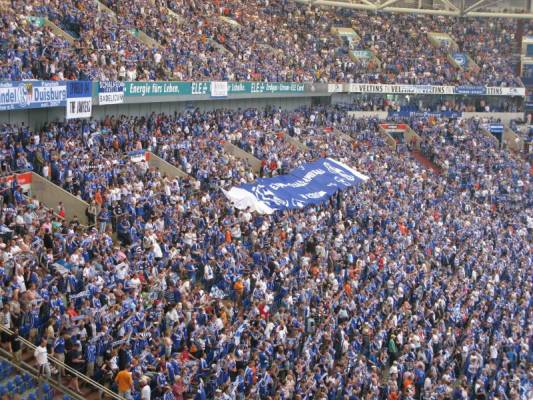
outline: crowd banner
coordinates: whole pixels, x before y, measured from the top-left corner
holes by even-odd
[[[89,81],[67,81],[67,96],[66,115],[66,119],[86,118],[90,118],[92,113],[92,83]]]
[[[134,163],[137,163],[143,161],[148,161],[149,157],[148,154],[150,154],[143,149],[140,150],[132,151],[128,152],[128,157],[130,157],[130,161]]]
[[[125,96],[128,97],[161,96],[174,96],[197,95],[210,95],[210,82],[185,82],[169,81],[167,82],[126,82],[125,89]]]
[[[255,183],[242,185],[223,192],[236,208],[241,209],[249,208],[260,213],[269,214],[279,210],[293,209],[321,203],[325,201],[339,190],[358,185],[366,181],[368,177],[346,165],[330,158],[324,158],[311,163],[307,163],[295,169],[288,174],[274,177],[257,179]]]
[[[127,97],[142,96],[140,97],[149,96],[156,96],[179,95],[190,94],[191,90],[191,84],[186,82],[170,82],[127,82],[125,88],[125,96]]]
[[[228,82],[228,94],[259,94],[270,93],[274,94],[305,93],[305,83],[267,82]]]
[[[371,93],[394,94],[419,94],[442,95],[462,94],[475,95],[498,96],[525,96],[525,87],[493,87],[471,86],[444,86],[422,85],[406,85],[376,84],[351,83],[348,89],[349,93]]]
[[[21,83],[0,83],[0,110],[8,110],[20,108],[25,108],[29,107],[31,100],[31,92],[25,84]]]
[[[459,86],[455,87],[455,94],[474,95],[486,95],[487,92],[486,87],[480,86]]]
[[[486,94],[490,96],[516,96],[525,97],[526,93],[526,91],[524,87],[487,87],[486,90]]]
[[[210,87],[211,97],[227,97],[228,93],[228,82],[226,81],[212,81]]]
[[[460,66],[461,68],[466,69],[467,69],[468,65],[468,58],[466,54],[464,53],[457,52],[452,54],[452,57],[456,64]]]
[[[0,111],[34,108],[65,107],[67,94],[66,82],[56,81],[26,81],[22,82],[0,82]]]
[[[381,123],[380,126],[382,129],[387,130],[400,130],[400,131],[409,129],[408,128],[408,125],[404,123],[397,123],[399,124],[391,123]]]
[[[15,179],[17,184],[21,187],[24,193],[28,193],[31,189],[32,179],[32,172],[23,172],[23,173],[0,177],[0,183],[5,183],[11,185]]]
[[[490,123],[488,127],[488,131],[492,134],[501,142],[503,138],[504,128],[503,124],[497,123]]]
[[[116,81],[100,81],[98,89],[98,101],[99,105],[107,105],[120,104],[124,102],[124,90],[125,86],[124,82]]]
[[[349,85],[349,93],[372,93],[395,94],[428,94],[441,95],[454,94],[454,86],[443,86],[421,85],[403,85],[381,84],[353,83]]]
[[[225,97],[244,95],[292,95],[296,94],[323,95],[335,93],[411,94],[418,95],[469,95],[492,96],[516,96],[525,97],[525,87],[447,86],[392,84],[350,83],[330,83],[316,84],[293,82],[229,82],[217,81],[179,82],[175,81],[157,82],[114,82],[46,81],[12,81],[8,82],[0,82],[0,111],[39,108],[66,107],[67,103],[67,86],[76,87],[80,85],[88,89],[95,85],[95,96],[94,101],[101,105],[128,103],[128,98],[153,97],[168,97],[163,101],[170,101],[169,98],[186,96]],[[69,98],[69,105],[75,104],[86,110],[82,114],[88,115],[93,103],[87,99],[92,98],[93,90],[84,94],[83,103],[74,100],[74,96]],[[131,102],[143,102],[138,99]],[[68,114],[73,114],[71,109]]]
[[[368,59],[372,58],[373,55],[371,51],[369,50],[352,50],[350,53],[353,58],[357,58]]]
[[[329,84],[328,85],[328,93],[342,93],[344,90],[343,84],[341,83],[331,83]]]
[[[421,111],[403,110],[398,111],[389,111],[387,116],[391,118],[398,117],[404,117],[402,118],[408,117],[427,118],[431,117],[438,118],[462,118],[462,112],[452,111],[427,112]]]

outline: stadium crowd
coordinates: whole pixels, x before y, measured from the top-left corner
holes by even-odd
[[[379,13],[371,14],[350,10],[335,11],[316,7],[308,7],[286,0],[223,1],[207,2],[201,1],[161,0],[153,1],[109,0],[85,2],[74,0],[33,0],[29,1],[11,0],[0,22],[1,53],[0,80],[40,79],[141,80],[189,80],[351,82],[512,86],[522,86],[511,65],[518,23],[514,20],[459,19]],[[426,35],[432,31],[448,33],[457,43],[459,50],[467,53],[476,64],[476,68],[461,68],[451,64],[448,58],[450,49],[433,46]],[[360,38],[349,42],[334,34],[331,27],[352,27]],[[46,18],[70,35],[69,41],[62,37],[39,18],[30,21],[27,16]],[[352,50],[370,50],[373,55],[370,59],[352,57]]]
[[[378,133],[378,119],[353,119],[337,108],[321,107],[288,112],[277,109],[199,112],[141,117],[109,117],[101,121],[50,123],[35,132],[24,126],[2,125],[0,155],[4,170],[32,169],[89,202],[89,228],[62,218],[65,209],[47,210],[35,199],[25,197],[17,183],[0,183],[1,323],[36,343],[44,343],[49,353],[130,399],[389,399],[531,399],[533,388],[531,241],[533,233],[531,167],[481,134],[477,120],[415,119],[408,121],[435,155],[442,174],[427,171],[407,151],[393,152]],[[322,205],[264,215],[232,208],[219,189],[253,180],[256,175],[250,166],[225,153],[222,146],[231,141],[256,154],[268,167],[273,159],[279,164],[269,174],[284,173],[298,164],[329,156],[344,161],[371,178],[363,185],[338,193]],[[147,165],[143,150],[149,150],[188,172],[192,177],[170,177]],[[12,338],[3,336],[2,342],[9,350]],[[72,388],[80,390],[77,380],[71,381]]]

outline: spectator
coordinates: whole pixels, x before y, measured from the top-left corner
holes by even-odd
[[[118,386],[118,391],[119,395],[123,396],[128,399],[130,398],[133,387],[133,382],[131,374],[127,365],[125,368],[119,371],[115,379]]]
[[[51,375],[51,371],[50,366],[48,361],[47,342],[46,338],[44,336],[40,342],[39,346],[35,348],[34,354],[39,372],[38,373],[39,376],[43,376],[47,379],[50,379]]]

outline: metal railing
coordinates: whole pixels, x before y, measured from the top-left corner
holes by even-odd
[[[48,361],[51,367],[53,367],[58,371],[65,371],[70,375],[76,377],[90,387],[91,390],[99,394],[100,398],[105,397],[116,400],[126,400],[125,398],[119,395],[108,388],[102,385],[85,375],[79,372],[52,356],[48,354]],[[59,374],[58,372],[56,380],[61,390],[69,393],[71,392],[76,395],[76,398],[85,400],[85,397],[81,396],[70,390],[67,386],[63,385],[60,372]],[[22,352],[24,352],[24,348],[31,350],[32,354],[36,347],[36,346],[21,336],[18,336],[21,346]],[[15,334],[11,330],[0,324],[0,331],[4,332],[11,336]],[[34,367],[28,366],[34,369]],[[52,379],[48,380],[52,382]]]
[[[86,400],[85,397],[73,391],[69,388],[60,384],[56,380],[52,379],[47,379],[40,376],[37,369],[31,365],[23,361],[19,362],[13,359],[12,354],[6,350],[0,347],[0,360],[8,363],[22,374],[26,373],[30,375],[33,379],[42,383],[47,383],[51,387],[57,391],[66,394],[73,399],[78,400]]]

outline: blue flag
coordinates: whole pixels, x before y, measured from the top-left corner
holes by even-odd
[[[236,208],[241,209],[249,208],[260,213],[270,214],[279,210],[302,208],[309,205],[322,203],[338,191],[360,184],[366,181],[368,177],[344,164],[330,158],[325,158],[311,163],[307,163],[295,169],[288,174],[274,177],[257,179],[255,183],[232,188],[223,192]]]

